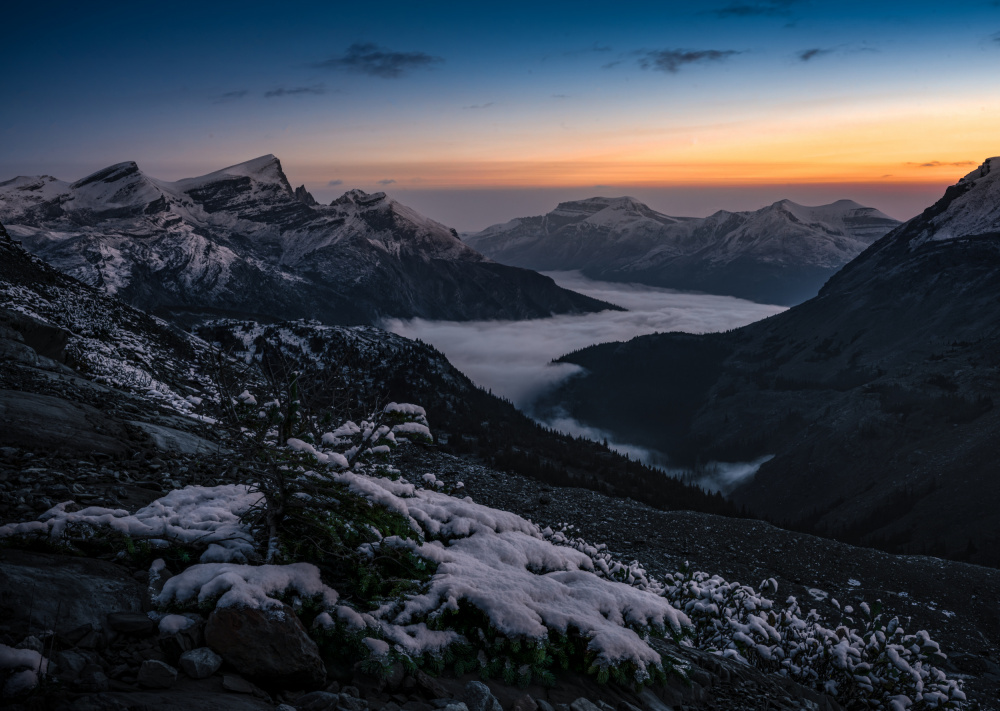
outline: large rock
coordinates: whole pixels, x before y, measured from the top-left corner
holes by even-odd
[[[65,330],[54,325],[22,313],[0,308],[0,325],[19,334],[24,343],[39,355],[60,362],[65,362],[65,350],[70,334]]]
[[[175,668],[159,660],[150,659],[144,661],[141,666],[138,676],[138,682],[140,686],[148,688],[164,689],[172,687],[177,680],[178,672]]]
[[[121,422],[107,416],[99,410],[89,405],[73,402],[54,396],[10,390],[0,390],[0,442],[25,447],[89,453],[96,452],[117,456],[122,456],[129,452],[129,433]]]
[[[316,644],[308,636],[305,629],[289,606],[284,606],[280,609],[270,610],[223,608],[216,609],[209,618],[205,630],[205,637],[208,645],[239,672],[269,686],[317,686],[323,683],[326,672]]]
[[[117,632],[130,635],[147,636],[153,634],[156,628],[155,624],[147,615],[140,612],[112,612],[107,617],[107,622],[111,629]]]
[[[182,670],[191,678],[198,679],[209,677],[219,669],[222,663],[222,658],[209,648],[203,647],[183,653],[179,659],[179,664]]]
[[[484,683],[477,681],[471,681],[465,686],[464,701],[470,711],[503,711],[500,703]]]
[[[203,454],[223,453],[229,451],[219,445],[201,437],[170,427],[139,421],[133,420],[128,423],[137,427],[147,433],[155,446],[160,450],[192,455]]]
[[[141,612],[142,606],[143,586],[133,578],[125,568],[105,561],[58,555],[9,550],[1,552],[0,565],[0,632],[7,631],[23,636],[29,628],[33,631],[52,629],[61,633],[88,625],[98,629],[103,627],[110,612]]]

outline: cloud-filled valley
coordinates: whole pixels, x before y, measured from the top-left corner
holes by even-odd
[[[627,308],[625,312],[609,311],[588,315],[561,316],[523,321],[485,321],[457,322],[416,319],[407,321],[391,320],[384,324],[388,330],[410,338],[418,338],[435,346],[476,383],[511,401],[521,409],[529,408],[538,395],[577,371],[577,367],[569,364],[552,364],[552,360],[567,353],[598,343],[627,340],[639,335],[658,332],[681,331],[695,333],[721,331],[737,327],[783,311],[784,307],[760,304],[732,297],[686,293],[637,285],[594,281],[574,272],[548,272],[560,286]]]
[[[722,331],[738,327],[784,311],[784,307],[756,303],[732,297],[680,292],[633,284],[602,282],[589,279],[577,272],[549,272],[550,276],[561,286],[629,309],[623,312],[610,311],[578,316],[561,316],[523,321],[472,321],[388,320],[382,326],[394,333],[429,343],[444,353],[453,364],[479,385],[512,402],[520,409],[532,415],[532,405],[540,395],[580,371],[577,365],[551,362],[564,354],[598,343],[628,340],[636,336],[658,332],[680,331],[694,333]],[[665,454],[618,440],[603,431],[566,417],[545,420],[545,424],[562,432],[599,441],[606,439],[612,448],[652,465],[669,468]],[[703,484],[713,489],[726,491],[735,485],[733,478],[713,471]],[[755,473],[757,466],[739,470],[743,475]],[[685,472],[671,471],[672,475],[681,476]]]

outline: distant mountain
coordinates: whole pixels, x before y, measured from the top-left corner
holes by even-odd
[[[0,184],[0,218],[25,246],[60,269],[143,309],[193,322],[218,313],[268,319],[310,318],[329,323],[373,323],[384,317],[450,319],[513,319],[602,310],[610,306],[556,286],[552,280],[530,271],[494,263],[460,241],[454,231],[381,194],[349,191],[328,206],[319,205],[303,187],[293,191],[276,157],[268,155],[200,177],[168,182],[145,176],[134,162],[119,163],[71,184],[48,176],[16,178]]]
[[[632,197],[598,198],[563,203],[545,216],[516,219],[466,237],[467,243],[502,263],[542,270],[582,270],[585,275],[604,280],[637,282],[663,287],[731,295],[767,303],[794,304],[813,296],[832,274],[883,235],[901,223],[882,213],[846,199],[818,207],[805,207],[785,199],[754,212],[718,212],[706,218],[671,217],[657,212]]]
[[[818,296],[783,313],[729,333],[700,336],[668,334],[641,337],[627,343],[596,346],[563,358],[587,369],[551,396],[547,406],[558,406],[580,420],[671,455],[678,464],[693,466],[709,461],[747,461],[774,454],[750,482],[735,490],[734,499],[756,513],[848,540],[906,551],[925,551],[1000,565],[1000,485],[995,454],[1000,446],[1000,226],[1000,158],[992,158],[949,189],[938,202],[873,245],[829,280]]]

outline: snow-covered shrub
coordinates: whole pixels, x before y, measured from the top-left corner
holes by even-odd
[[[781,606],[765,596],[777,593],[777,583],[772,578],[762,583],[759,590],[701,572],[686,571],[666,577],[663,595],[692,619],[691,641],[697,646],[786,676],[835,696],[846,708],[871,709],[927,709],[960,707],[966,698],[959,684],[933,665],[945,658],[925,631],[907,635],[897,619],[882,613],[880,604],[861,603],[855,617],[846,616],[828,628],[815,610],[804,611],[793,596]]]
[[[30,649],[17,649],[0,643],[0,696],[7,698],[19,697],[35,689],[41,678],[45,676],[48,670],[48,660],[38,652]]]

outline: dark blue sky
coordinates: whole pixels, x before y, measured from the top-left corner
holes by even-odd
[[[278,154],[291,178],[327,200],[344,187],[383,188],[463,229],[478,227],[560,197],[631,192],[673,213],[749,207],[783,197],[866,197],[901,217],[985,156],[997,153],[1000,76],[1000,2],[848,2],[725,0],[713,3],[652,2],[358,3],[106,3],[92,8],[80,3],[20,4],[5,11],[3,101],[0,105],[0,179],[41,172],[72,180],[113,162],[136,159],[150,175],[172,179],[205,172],[266,153]]]

